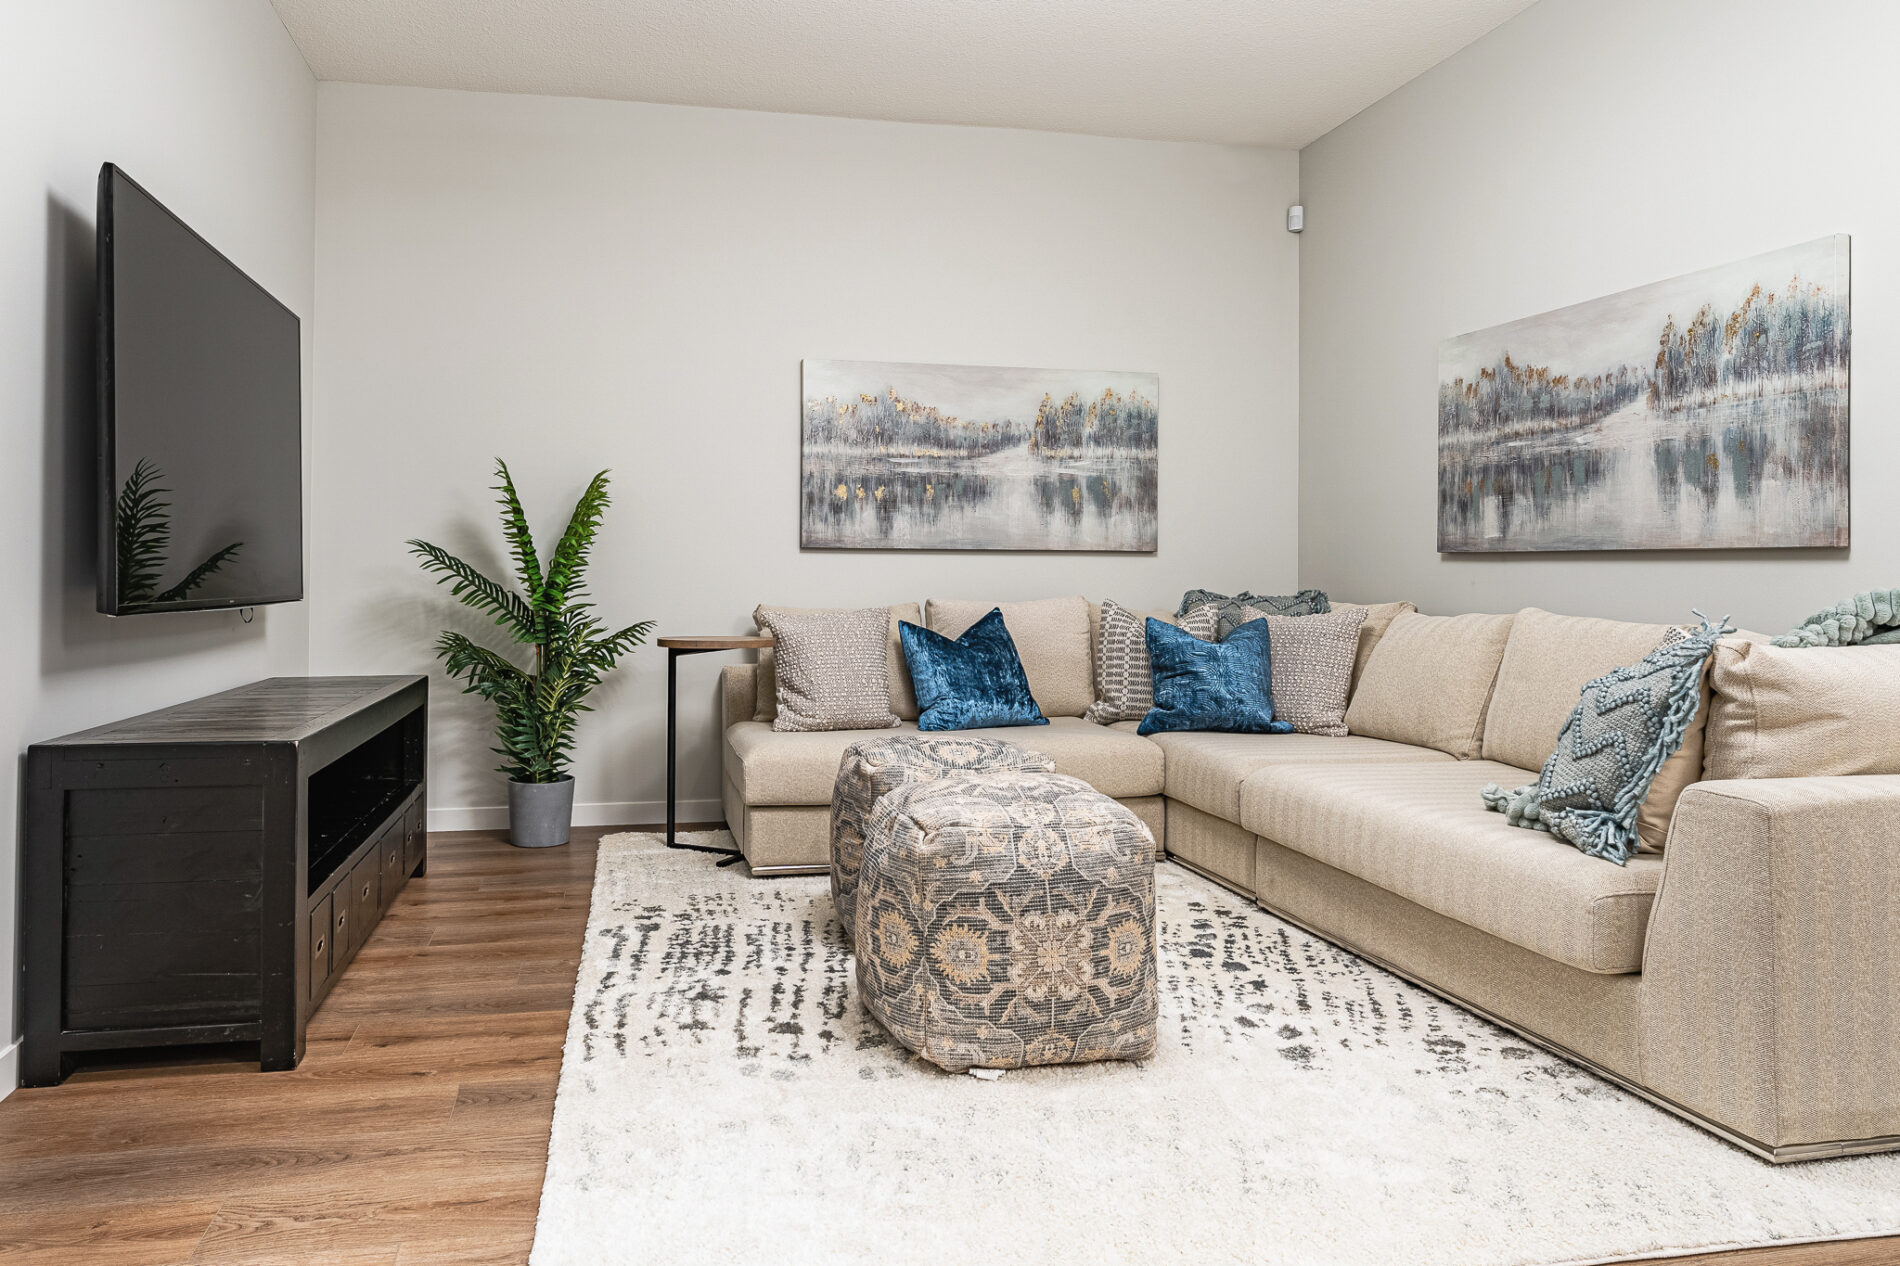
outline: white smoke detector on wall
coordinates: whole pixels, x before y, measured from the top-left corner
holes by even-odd
[[[1287,231],[1296,234],[1302,232],[1304,223],[1304,211],[1303,204],[1296,204],[1288,208],[1287,215]]]

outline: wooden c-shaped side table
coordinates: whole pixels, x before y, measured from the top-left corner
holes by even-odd
[[[677,660],[679,656],[711,652],[769,648],[774,645],[774,638],[766,636],[734,636],[711,635],[657,638],[656,645],[667,650],[667,814],[665,844],[670,848],[711,853],[722,857],[717,866],[724,867],[739,861],[744,855],[737,850],[678,842],[676,838],[676,776]]]

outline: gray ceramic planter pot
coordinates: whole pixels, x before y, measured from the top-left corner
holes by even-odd
[[[509,800],[511,843],[518,847],[538,848],[564,845],[569,839],[574,793],[574,779],[570,775],[552,783],[509,781]]]

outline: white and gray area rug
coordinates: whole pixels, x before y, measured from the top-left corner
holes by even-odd
[[[1549,1266],[1900,1232],[1900,1157],[1866,1157],[1773,1168],[1171,864],[1158,872],[1163,1043],[1153,1062],[1010,1072],[994,1080],[942,1073],[894,1045],[863,1012],[824,878],[754,880],[638,833],[603,840],[558,1093],[532,1266],[601,1266],[612,1263],[1249,1263],[1276,1266]]]

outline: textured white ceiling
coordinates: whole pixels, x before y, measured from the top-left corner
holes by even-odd
[[[919,122],[1003,126],[1131,137],[1300,147],[1529,6],[1533,0],[272,0],[319,79],[630,100]]]

